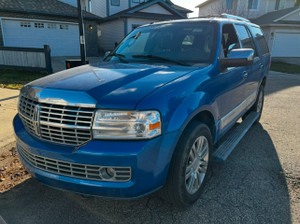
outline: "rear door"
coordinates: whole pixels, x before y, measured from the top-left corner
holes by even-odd
[[[249,99],[250,106],[248,104],[246,109],[252,105],[256,99],[256,95],[259,85],[260,78],[261,74],[261,70],[262,70],[264,66],[263,64],[260,56],[255,45],[254,41],[249,29],[245,25],[241,24],[235,24],[235,28],[241,42],[241,48],[250,48],[254,50],[254,61],[253,65],[242,67],[243,68],[243,72],[244,86],[242,94],[244,99]]]

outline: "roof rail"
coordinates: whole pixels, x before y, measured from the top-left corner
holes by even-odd
[[[249,22],[251,21],[247,19],[242,17],[229,14],[223,13],[221,15],[222,18],[229,18],[238,20],[248,22]]]

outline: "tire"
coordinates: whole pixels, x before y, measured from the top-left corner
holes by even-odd
[[[209,176],[210,170],[211,158],[213,144],[212,143],[212,138],[210,130],[207,125],[199,122],[193,122],[186,128],[176,147],[170,166],[167,181],[162,192],[164,198],[179,207],[186,207],[192,205],[200,196],[202,190]],[[197,157],[194,157],[196,153]]]
[[[255,112],[259,113],[259,116],[255,122],[256,123],[258,123],[260,120],[262,114],[264,102],[264,87],[265,86],[261,85],[258,92],[257,98],[254,105],[250,108],[242,118],[244,120],[250,112]]]

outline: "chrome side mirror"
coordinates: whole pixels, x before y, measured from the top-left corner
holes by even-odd
[[[228,55],[228,57],[220,60],[221,64],[224,68],[230,67],[234,67],[247,66],[252,65],[254,60],[254,50],[250,48],[243,48],[239,49],[232,49]]]

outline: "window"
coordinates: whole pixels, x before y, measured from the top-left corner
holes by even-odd
[[[285,0],[276,0],[275,5],[275,10],[279,10],[283,9],[285,4]]]
[[[263,33],[259,27],[253,27],[252,25],[251,29],[254,34],[254,36],[256,39],[258,43],[260,49],[263,55],[268,54],[269,52],[269,50],[267,42],[263,34]]]
[[[222,43],[224,55],[222,56],[227,57],[229,53],[232,49],[236,49],[240,48],[240,45],[239,40],[236,34],[236,32],[232,24],[224,24],[222,30]]]
[[[20,22],[20,26],[23,27],[31,27],[31,23],[29,22]]]
[[[232,10],[237,8],[237,0],[226,0],[225,5],[226,10]]]
[[[251,10],[258,10],[259,0],[248,0],[248,9]]]
[[[88,11],[91,12],[92,12],[92,0],[88,0]]]
[[[64,30],[68,30],[68,25],[66,24],[60,24],[60,29]]]
[[[37,28],[44,28],[44,23],[34,23],[34,27]]]
[[[120,6],[120,0],[111,0],[111,5],[114,6]]]
[[[251,35],[247,28],[243,25],[236,25],[236,30],[241,41],[242,47],[245,48],[250,48],[254,50],[255,52],[255,56],[257,56],[256,48]]]
[[[48,29],[56,29],[56,24],[52,23],[48,23],[47,25]]]
[[[129,62],[146,63],[152,63],[156,61],[160,63],[173,63],[168,60],[173,60],[192,65],[203,63],[207,64],[213,62],[216,47],[214,43],[216,41],[217,25],[216,23],[202,22],[197,23],[185,22],[180,23],[171,23],[167,26],[164,24],[160,24],[137,28],[133,31],[123,40],[115,51],[116,53],[125,55],[124,59]],[[107,59],[113,61],[117,61],[120,59],[114,56]],[[166,60],[160,59],[161,58],[165,58]]]

